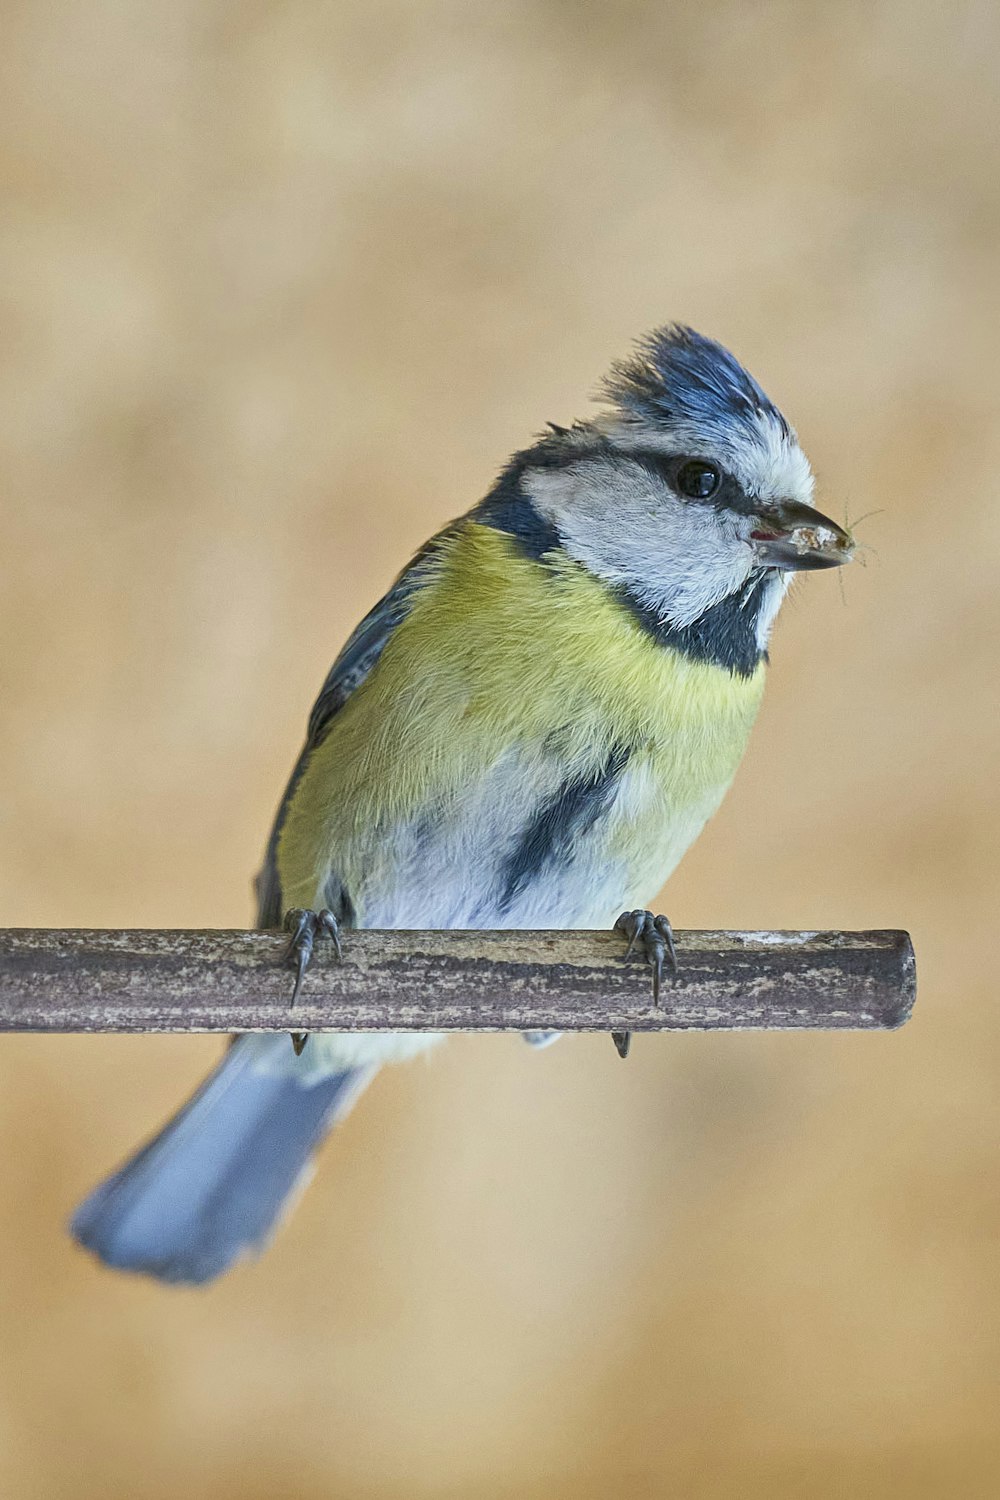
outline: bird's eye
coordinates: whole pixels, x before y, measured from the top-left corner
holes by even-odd
[[[679,492],[691,499],[706,500],[712,497],[720,487],[722,478],[720,470],[714,465],[701,459],[688,459],[683,462],[676,472],[675,483]]]

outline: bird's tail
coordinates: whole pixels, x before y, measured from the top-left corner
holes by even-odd
[[[215,1071],[155,1138],[91,1193],[74,1214],[70,1230],[77,1240],[111,1267],[148,1274],[170,1283],[204,1283],[223,1273],[241,1256],[264,1248],[291,1197],[309,1173],[311,1154],[328,1129],[348,1111],[377,1069],[367,1066],[325,1075],[307,1067],[291,1072],[280,1049],[291,1050],[287,1036],[245,1036],[236,1039]]]

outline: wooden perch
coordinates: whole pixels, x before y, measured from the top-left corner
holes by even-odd
[[[293,976],[283,961],[288,938],[276,932],[147,930],[113,931],[12,929],[0,932],[0,1032],[208,1032],[346,1030],[499,1030],[644,1031],[682,1029],[893,1029],[908,1019],[915,996],[915,960],[909,936],[902,932],[677,932],[679,974],[653,1008],[649,968],[639,956],[624,961],[625,940],[611,931],[351,931],[344,934],[344,962],[339,964],[328,944],[321,941],[296,1008],[289,1007]]]

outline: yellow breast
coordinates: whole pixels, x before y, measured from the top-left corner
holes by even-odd
[[[513,537],[470,521],[445,545],[434,577],[421,589],[370,675],[336,717],[327,737],[313,755],[289,811],[278,859],[287,904],[310,904],[317,871],[334,855],[349,879],[373,830],[386,830],[426,810],[459,808],[463,791],[484,776],[506,747],[523,747],[526,803],[533,794],[533,755],[558,758],[568,780],[600,769],[616,747],[628,749],[628,777],[610,838],[637,866],[676,861],[726,791],[742,754],[763,690],[763,666],[747,679],[658,645],[599,581],[566,556],[554,552],[541,564],[521,554]]]

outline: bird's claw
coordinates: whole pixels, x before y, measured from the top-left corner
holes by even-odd
[[[307,909],[293,908],[286,913],[283,926],[290,934],[290,940],[282,961],[295,969],[296,974],[291,1001],[292,1007],[297,1003],[304,978],[310,965],[317,937],[326,935],[332,943],[339,962],[343,957],[338,923],[332,911],[325,909],[315,911]],[[308,1040],[308,1033],[291,1033],[291,1041],[296,1055],[301,1055]]]
[[[614,930],[622,932],[628,939],[628,946],[624,956],[627,960],[637,948],[641,949],[653,971],[653,1004],[658,1005],[665,966],[669,965],[672,976],[677,974],[677,956],[671,924],[665,916],[655,915],[647,910],[636,910],[622,913],[614,924]]]
[[[673,978],[677,972],[677,956],[671,924],[664,915],[655,915],[647,910],[638,909],[621,913],[614,925],[614,930],[621,932],[629,939],[625,956],[626,961],[637,948],[641,949],[652,970],[653,1004],[658,1007],[665,969],[668,965]],[[631,1033],[618,1031],[611,1033],[619,1056],[624,1059],[628,1055]]]
[[[619,1056],[623,1059],[627,1058],[630,1049],[631,1037],[631,1031],[611,1031],[612,1038]]]

